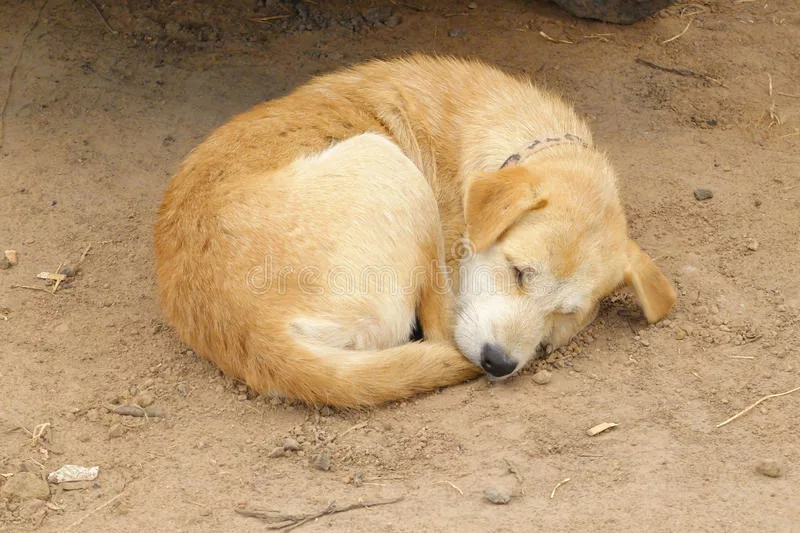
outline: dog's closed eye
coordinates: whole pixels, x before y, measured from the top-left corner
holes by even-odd
[[[536,268],[528,266],[524,267],[516,266],[512,266],[513,271],[516,281],[517,285],[522,288],[530,285],[539,273]]]

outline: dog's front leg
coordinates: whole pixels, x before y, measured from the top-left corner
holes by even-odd
[[[416,312],[425,341],[442,342],[453,344],[453,297],[452,278],[445,265],[442,252],[437,245],[435,252],[429,259],[419,294],[419,299]]]

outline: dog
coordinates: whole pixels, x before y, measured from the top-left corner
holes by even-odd
[[[628,237],[626,221],[617,191],[615,173],[605,155],[594,146],[589,128],[564,101],[524,80],[479,62],[416,55],[390,60],[376,60],[316,78],[285,96],[259,105],[219,127],[186,158],[164,194],[154,231],[159,291],[164,313],[186,345],[256,391],[317,404],[357,407],[397,400],[473,378],[484,372],[496,380],[511,377],[539,353],[561,346],[596,317],[599,301],[622,285],[631,286],[649,322],[661,320],[676,301],[674,289],[648,255]],[[417,321],[425,340],[408,341]]]

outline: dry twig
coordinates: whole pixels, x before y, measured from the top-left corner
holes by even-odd
[[[289,531],[298,527],[310,521],[321,517],[327,515],[351,511],[352,510],[392,504],[402,501],[405,498],[401,497],[385,500],[365,501],[361,501],[340,507],[333,501],[326,506],[323,510],[316,512],[304,514],[283,514],[279,511],[269,510],[243,509],[236,509],[235,512],[243,516],[251,517],[261,519],[268,523],[267,529]]]
[[[752,404],[738,413],[734,415],[728,419],[716,425],[716,428],[719,428],[729,423],[742,416],[760,404],[768,399],[774,398],[782,396],[788,395],[797,391],[800,390],[800,386],[782,393],[771,394],[763,397]]]
[[[111,26],[108,20],[94,0],[86,0],[94,9],[102,20],[104,24],[110,33],[117,35],[119,32]]]
[[[694,77],[723,86],[722,82],[706,74],[697,72],[686,68],[678,68],[663,66],[637,57],[636,62],[651,68],[665,72],[687,77]]]
[[[434,485],[445,484],[449,485],[450,486],[455,490],[462,496],[464,495],[463,491],[461,489],[451,482],[446,480],[441,480],[443,481],[438,481],[434,483]]]
[[[663,41],[662,41],[661,45],[666,44],[675,40],[681,37],[682,36],[687,32],[690,27],[692,23],[691,19],[689,22],[683,30],[678,34],[674,36]]]
[[[549,41],[554,43],[569,44],[575,44],[574,42],[564,39],[556,39],[550,36],[543,31],[540,30],[539,33],[540,36]]]
[[[112,504],[114,502],[121,498],[125,493],[121,492],[104,503],[92,510],[87,513],[79,519],[71,524],[65,528],[65,531],[68,531],[78,526],[85,520],[96,513]]]
[[[571,480],[571,478],[565,478],[565,479],[556,484],[556,485],[552,490],[550,495],[550,499],[554,499],[557,489],[563,485]]]

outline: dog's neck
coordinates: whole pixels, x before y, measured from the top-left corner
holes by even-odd
[[[501,169],[519,164],[523,161],[542,151],[551,149],[558,145],[573,144],[586,148],[590,147],[585,141],[576,135],[568,133],[558,136],[549,136],[537,138],[527,144],[519,151],[508,157],[500,167]]]

